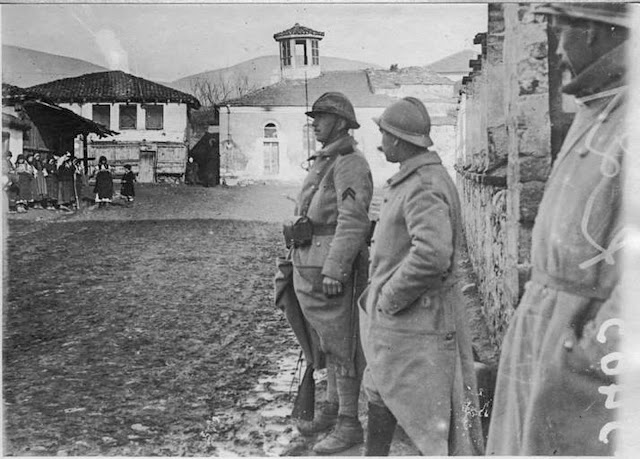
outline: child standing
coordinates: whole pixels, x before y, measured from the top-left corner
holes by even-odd
[[[96,171],[96,180],[94,190],[96,194],[96,201],[101,208],[106,207],[107,203],[111,203],[113,195],[113,183],[112,174],[106,158],[105,156],[100,156]]]
[[[129,203],[134,201],[135,192],[134,185],[135,179],[135,175],[132,171],[131,165],[124,165],[125,173],[122,178],[121,187],[121,196],[125,197]]]

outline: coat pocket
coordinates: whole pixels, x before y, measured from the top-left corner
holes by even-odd
[[[449,307],[440,295],[423,295],[406,308],[393,315],[377,310],[378,321],[381,326],[394,329],[400,332],[404,332],[428,335],[448,332],[451,328],[456,329],[450,321],[446,320],[446,312],[445,308]]]

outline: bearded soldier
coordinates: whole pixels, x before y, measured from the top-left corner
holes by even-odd
[[[298,427],[302,434],[309,435],[327,431],[333,427],[331,433],[316,444],[313,449],[318,454],[333,454],[362,442],[363,430],[358,419],[358,402],[362,370],[364,366],[361,348],[359,343],[356,299],[366,283],[366,268],[368,260],[367,238],[370,230],[368,211],[373,191],[373,184],[369,166],[363,154],[356,149],[355,141],[348,131],[359,127],[352,104],[342,93],[328,92],[319,97],[308,114],[313,120],[313,127],[316,138],[324,147],[312,158],[313,163],[303,184],[296,206],[297,221],[284,232],[292,245],[293,277],[295,292],[305,317],[319,336],[321,349],[325,353],[327,362],[327,397],[312,421],[300,421]]]
[[[460,206],[456,188],[437,153],[427,149],[433,144],[430,138],[430,118],[422,102],[412,97],[407,97],[387,107],[380,118],[374,119],[382,134],[382,149],[388,162],[400,163],[400,170],[387,181],[379,220],[371,242],[370,285],[360,297],[362,342],[367,364],[362,382],[368,399],[368,423],[365,454],[372,456],[388,455],[396,423],[402,427],[423,455],[468,455],[482,453],[483,443],[478,410],[470,335],[460,295],[454,283],[461,233]]]
[[[621,173],[623,169],[625,92],[625,41],[628,36],[628,21],[625,4],[583,3],[560,3],[537,8],[537,12],[547,14],[559,40],[558,53],[574,77],[563,89],[565,93],[576,97],[578,110],[553,167],[537,216],[532,237],[532,276],[508,329],[503,345],[488,441],[488,455],[614,455],[615,410],[619,405],[616,377],[620,357],[617,352],[622,323],[620,319],[619,260],[622,243],[621,222]]]

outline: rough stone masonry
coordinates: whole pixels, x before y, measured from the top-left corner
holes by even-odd
[[[469,63],[472,70],[463,80],[458,111],[456,164],[457,182],[462,202],[463,218],[470,257],[476,274],[483,308],[494,344],[499,347],[511,316],[530,276],[531,232],[551,165],[573,116],[563,111],[560,87],[562,78],[556,62],[554,37],[548,31],[546,18],[532,14],[533,4],[488,4],[488,32],[476,34],[475,44],[482,44],[482,53]]]

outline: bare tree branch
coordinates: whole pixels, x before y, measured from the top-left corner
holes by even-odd
[[[250,83],[249,76],[245,74],[236,74],[225,76],[221,74],[216,75],[213,79],[207,79],[199,78],[190,81],[190,92],[200,101],[203,106],[208,106],[219,105],[230,99],[240,97],[256,89],[256,85]]]

